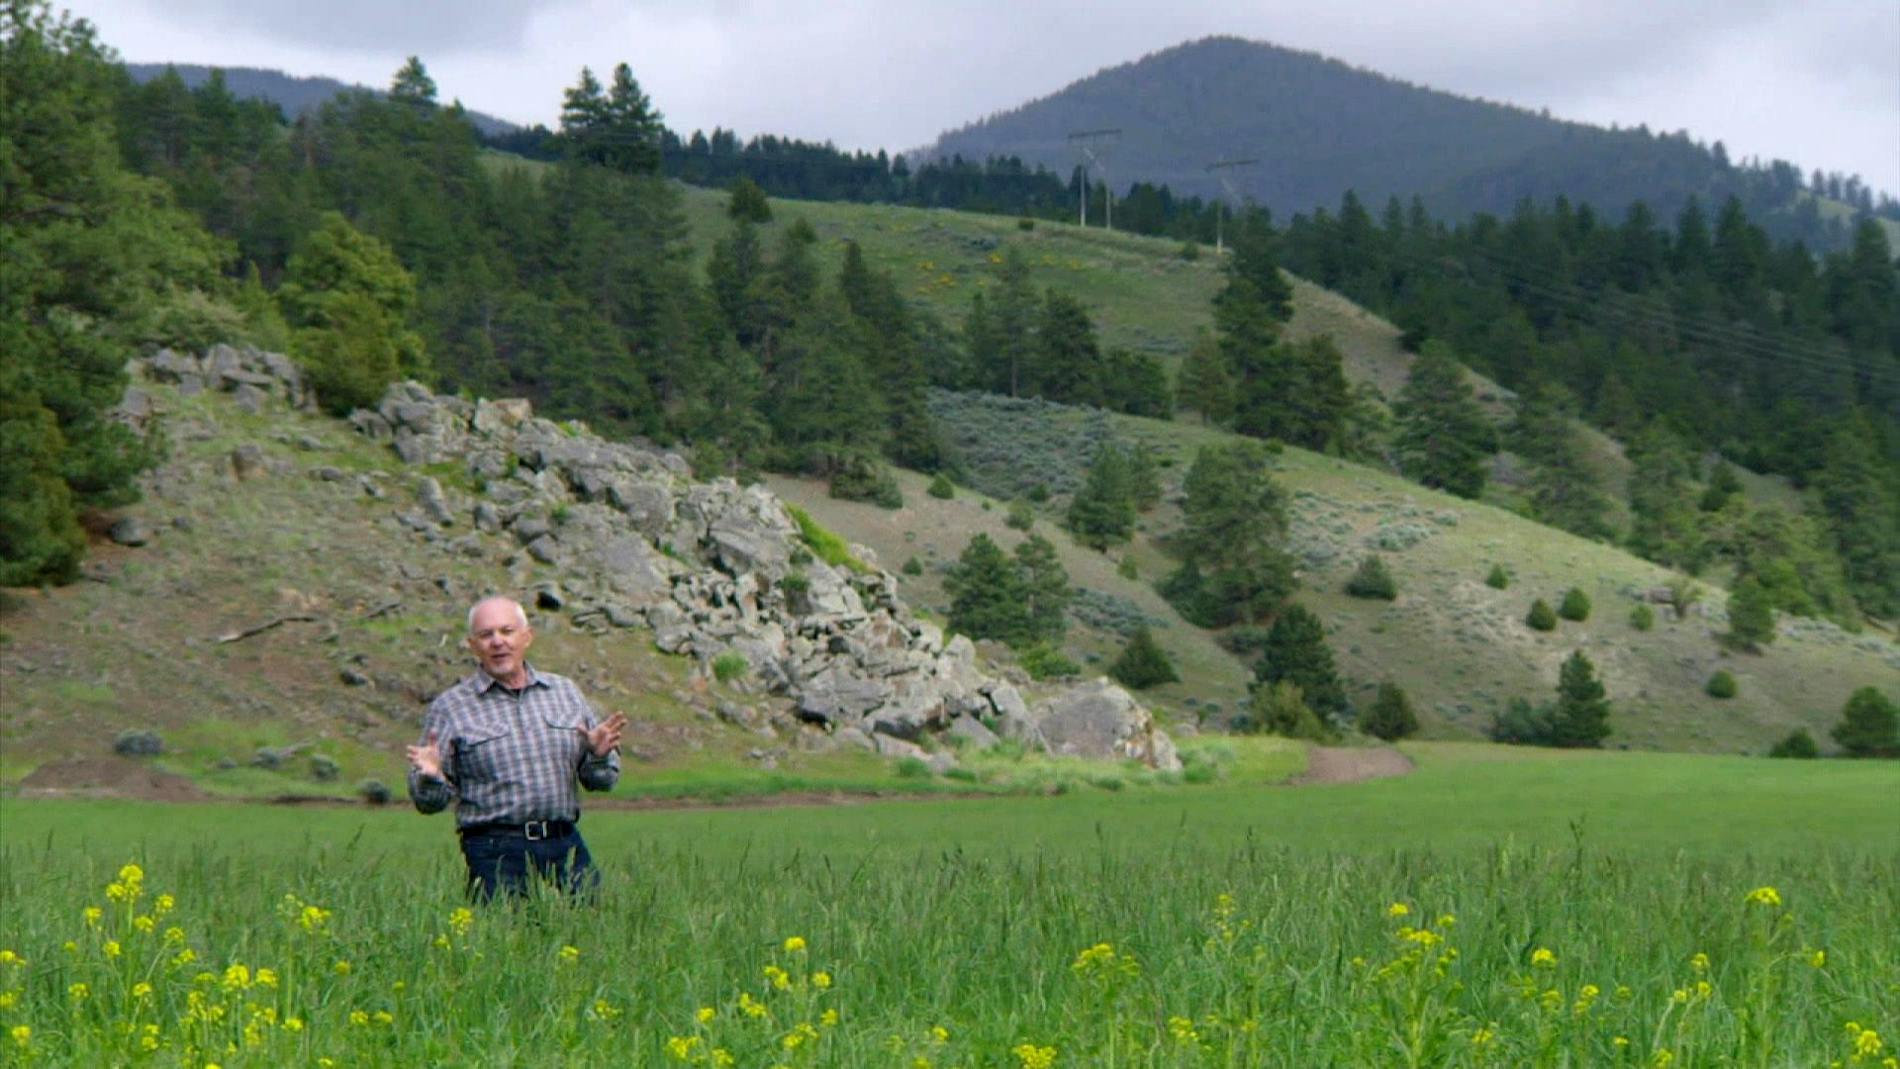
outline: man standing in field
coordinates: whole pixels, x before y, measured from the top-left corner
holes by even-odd
[[[499,890],[514,895],[526,894],[530,871],[571,893],[598,881],[588,850],[575,825],[579,817],[578,784],[596,792],[612,789],[620,774],[618,746],[627,718],[618,712],[602,722],[576,686],[564,677],[534,670],[524,659],[534,637],[521,604],[504,596],[480,600],[469,612],[467,644],[481,668],[439,695],[428,707],[421,744],[407,747],[409,793],[419,813],[434,813],[456,800],[456,818],[473,898],[487,901]]]

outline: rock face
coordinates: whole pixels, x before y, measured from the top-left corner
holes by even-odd
[[[649,628],[660,650],[695,658],[706,676],[742,657],[746,684],[775,698],[786,716],[822,727],[831,739],[904,756],[927,738],[954,728],[967,745],[992,745],[998,736],[1078,756],[1137,759],[1161,769],[1179,768],[1172,745],[1138,702],[1104,680],[1029,707],[1011,684],[983,673],[968,638],[945,641],[940,628],[915,618],[899,597],[896,578],[868,564],[868,550],[848,567],[835,567],[813,557],[782,503],[766,489],[725,479],[696,483],[681,456],[632,443],[604,441],[577,424],[537,418],[527,400],[465,401],[407,381],[391,386],[375,409],[352,412],[350,426],[414,466],[456,465],[467,473],[466,483],[418,473],[396,520],[412,534],[449,552],[482,554],[483,537],[562,570],[559,587],[539,591],[540,610],[564,613],[575,627]],[[145,363],[152,378],[224,391],[242,386],[301,407],[312,401],[294,364],[281,356],[220,346],[199,360],[163,350]]]

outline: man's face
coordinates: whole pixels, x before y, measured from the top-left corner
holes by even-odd
[[[532,641],[532,631],[518,618],[514,606],[506,602],[489,602],[478,607],[467,643],[486,673],[497,680],[516,683],[522,673],[524,656]]]

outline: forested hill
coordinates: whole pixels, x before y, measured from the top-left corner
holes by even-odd
[[[340,93],[354,91],[382,92],[348,84],[329,77],[301,77],[275,70],[243,67],[220,68],[227,88],[236,98],[263,100],[277,105],[291,118],[313,111]],[[209,81],[214,68],[189,64],[128,64],[124,68],[134,81],[143,84],[161,76],[169,69],[174,70],[187,88],[198,88]],[[517,129],[516,124],[483,113],[465,110],[466,118],[485,136],[497,136]]]
[[[1731,194],[1775,237],[1834,247],[1845,245],[1847,226],[1826,220],[1806,189],[1814,188],[1795,165],[1779,161],[1760,167],[1734,165],[1719,146],[1704,147],[1683,134],[1658,136],[1643,128],[1618,131],[1554,119],[1546,114],[1420,87],[1314,54],[1225,36],[1180,45],[1101,72],[1046,97],[945,134],[921,155],[930,159],[1012,157],[1067,173],[1083,159],[1069,134],[1092,130],[1120,130],[1106,149],[1107,173],[1118,190],[1135,181],[1167,184],[1177,195],[1216,196],[1223,186],[1206,168],[1216,161],[1255,160],[1224,172],[1237,190],[1281,216],[1336,205],[1348,189],[1370,204],[1419,195],[1434,216],[1461,218],[1480,211],[1504,216],[1526,197],[1545,203],[1559,194],[1615,217],[1637,198],[1665,217],[1673,217],[1691,195],[1718,205]],[[1900,203],[1875,196],[1856,179],[1819,175],[1819,189],[1864,210],[1900,218]]]

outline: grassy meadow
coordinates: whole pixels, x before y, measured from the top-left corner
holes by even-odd
[[[746,809],[592,811],[583,825],[605,878],[595,903],[464,908],[448,821],[395,810],[0,800],[0,1038],[9,1064],[290,1065],[1193,1066],[1884,1065],[1900,1035],[1900,825],[1892,818],[1900,774],[1892,765],[1631,754],[1559,754],[1419,743],[1412,776],[1363,784],[1294,789],[1226,784],[1162,791]]]

